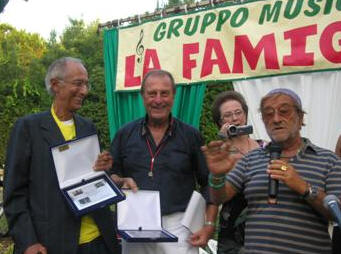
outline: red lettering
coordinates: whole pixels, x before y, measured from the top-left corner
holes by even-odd
[[[204,53],[203,64],[201,72],[201,77],[204,77],[209,75],[212,74],[213,68],[215,64],[219,67],[220,73],[230,73],[230,70],[226,59],[224,53],[223,49],[219,40],[209,39],[208,39],[206,43],[205,51]],[[214,51],[217,58],[216,59],[212,59],[212,52]]]
[[[151,70],[156,69],[161,69],[161,67],[157,53],[158,52],[154,49],[147,49],[145,53],[145,58],[143,66],[143,76]]]
[[[199,43],[193,43],[189,44],[184,44],[183,47],[183,77],[188,79],[191,80],[192,78],[192,72],[191,70],[197,66],[196,62],[197,61],[192,59],[189,57],[193,54],[197,54],[199,51]]]
[[[264,54],[265,65],[266,69],[279,69],[279,66],[275,39],[274,34],[270,34],[262,37],[258,43],[255,48],[254,48],[246,35],[236,36],[235,41],[235,46],[234,55],[235,55],[233,67],[233,73],[243,73],[243,67],[242,54],[244,55],[251,69],[254,70],[257,66],[260,56],[263,50]]]
[[[339,21],[331,24],[326,27],[322,33],[321,36],[319,44],[320,44],[320,49],[323,56],[329,61],[333,63],[341,63],[341,49],[338,51],[335,50],[333,46],[333,37],[335,33],[340,32],[341,32],[341,21]],[[338,43],[341,47],[341,39],[339,39]]]
[[[126,87],[130,87],[139,86],[141,82],[141,78],[139,76],[135,77],[134,75],[135,69],[135,55],[131,55],[126,57],[125,70],[125,77],[124,86]]]
[[[307,37],[311,35],[315,35],[317,32],[317,24],[291,30],[284,33],[284,39],[291,39],[291,54],[283,57],[283,66],[310,66],[314,65],[314,53],[306,53],[306,47]]]

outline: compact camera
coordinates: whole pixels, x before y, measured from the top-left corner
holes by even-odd
[[[244,135],[252,134],[253,132],[253,126],[251,125],[247,125],[239,126],[231,125],[227,130],[227,136],[230,137],[234,137]]]

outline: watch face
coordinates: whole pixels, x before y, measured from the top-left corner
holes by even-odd
[[[312,186],[311,188],[310,186],[309,192],[309,196],[308,194],[307,199],[312,200],[313,200],[317,197],[318,193],[318,188],[316,186]]]

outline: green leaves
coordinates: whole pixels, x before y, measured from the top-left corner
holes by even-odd
[[[39,61],[46,51],[46,43],[39,35],[27,33],[22,30],[19,31],[7,24],[0,24],[0,112],[0,144],[0,167],[4,164],[5,152],[8,136],[11,128],[17,118],[26,114],[40,111],[43,104],[42,94],[44,93],[43,78],[42,72],[46,70]]]
[[[79,113],[93,121],[97,127],[101,137],[102,149],[109,149],[110,143],[105,89],[104,72],[103,47],[102,36],[97,34],[98,21],[87,25],[81,20],[70,19],[70,25],[66,27],[62,35],[58,39],[55,31],[51,31],[50,38],[47,42],[36,34],[31,34],[24,31],[19,31],[7,24],[0,24],[0,139],[0,166],[4,165],[6,146],[10,130],[17,118],[29,114],[50,109],[52,99],[46,92],[44,83],[47,67],[56,59],[63,56],[71,56],[80,58],[84,61],[89,74],[89,78],[92,85],[92,89]],[[201,119],[200,129],[207,142],[216,138],[217,129],[212,119],[211,112],[211,106],[215,96],[220,92],[232,88],[231,83],[219,84],[215,83],[207,86]]]
[[[200,131],[202,134],[206,143],[207,142],[218,139],[217,138],[217,132],[219,131],[213,120],[211,110],[212,105],[216,95],[223,91],[231,90],[232,88],[232,83],[230,82],[227,82],[223,83],[217,83],[209,84],[207,87],[205,96],[203,106],[200,124]]]

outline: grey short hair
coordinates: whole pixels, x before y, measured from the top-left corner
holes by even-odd
[[[54,96],[54,94],[51,88],[51,80],[54,79],[64,79],[66,71],[67,65],[67,63],[72,62],[79,63],[83,65],[84,67],[84,65],[83,61],[77,58],[71,57],[63,57],[54,61],[48,68],[47,75],[46,73],[45,80],[45,84],[47,92],[51,95]]]

